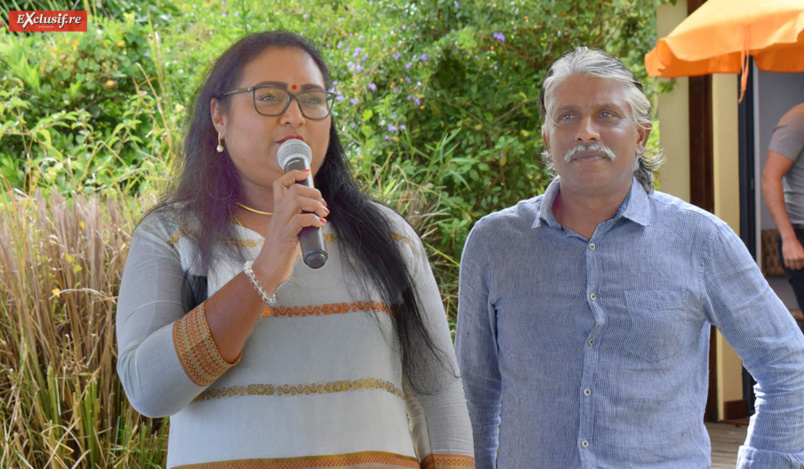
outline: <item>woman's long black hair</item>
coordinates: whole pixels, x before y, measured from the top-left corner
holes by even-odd
[[[448,363],[428,332],[410,271],[403,258],[398,243],[392,239],[393,226],[370,197],[361,192],[351,173],[333,120],[330,130],[329,146],[323,164],[313,180],[331,210],[328,220],[339,240],[346,262],[364,282],[372,281],[394,317],[396,335],[401,346],[403,374],[416,392],[433,392],[438,383],[427,379],[426,369],[441,366],[447,367]],[[232,241],[235,236],[232,220],[237,201],[241,200],[241,189],[237,170],[228,155],[216,153],[217,133],[210,118],[210,100],[216,97],[226,112],[228,99],[219,99],[223,93],[232,89],[239,83],[243,68],[268,48],[294,47],[303,50],[315,61],[323,76],[326,88],[330,86],[328,71],[320,53],[304,38],[290,32],[263,32],[247,36],[230,47],[215,63],[202,87],[198,90],[189,114],[191,119],[184,144],[179,180],[158,208],[181,207],[179,221],[181,229],[197,243],[201,257],[198,261],[199,272],[207,272],[215,250],[225,246],[237,249]]]

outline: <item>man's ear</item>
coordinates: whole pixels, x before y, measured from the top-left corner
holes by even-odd
[[[637,154],[640,155],[644,153],[646,149],[648,140],[652,129],[652,124],[647,124],[643,125],[639,125],[637,128],[638,135],[637,142]]]
[[[551,163],[552,161],[552,155],[550,151],[550,148],[549,135],[546,131],[542,131],[542,136],[546,152],[547,152],[547,158]]]

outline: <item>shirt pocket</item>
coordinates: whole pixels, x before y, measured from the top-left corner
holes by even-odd
[[[626,337],[624,346],[626,351],[643,359],[650,362],[655,362],[666,359],[681,352],[684,348],[684,333],[689,322],[688,312],[689,304],[689,292],[679,291],[631,290],[624,292],[631,324],[630,330]]]

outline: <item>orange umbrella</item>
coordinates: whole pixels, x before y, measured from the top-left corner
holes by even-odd
[[[645,62],[649,76],[674,77],[703,75],[714,73],[742,73],[742,91],[746,87],[748,58],[752,55],[758,68],[765,71],[786,72],[804,72],[804,0],[708,0],[680,24],[666,37],[658,40],[656,47],[646,55]]]

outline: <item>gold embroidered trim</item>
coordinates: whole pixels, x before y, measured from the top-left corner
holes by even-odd
[[[392,238],[396,241],[402,241],[409,245],[410,245],[410,241],[408,237],[395,232],[391,233]]]
[[[280,306],[271,307],[268,311],[263,311],[263,316],[272,315],[276,317],[293,317],[324,316],[329,315],[363,311],[375,311],[385,313],[393,317],[391,309],[385,303],[370,301],[360,301],[349,303],[334,303],[321,305],[299,306],[286,307]]]
[[[421,469],[450,469],[475,468],[475,461],[472,456],[449,454],[430,454],[421,462]]]
[[[416,458],[392,453],[374,451],[338,455],[308,456],[290,458],[260,459],[247,459],[175,466],[174,469],[294,469],[317,468],[344,469],[351,468],[364,469],[395,469],[402,468],[421,469]]]
[[[167,244],[171,247],[175,247],[178,242],[183,235],[183,233],[179,230],[178,230],[172,234],[167,242]]]
[[[264,396],[307,395],[336,393],[365,390],[382,390],[404,399],[404,393],[392,383],[378,378],[363,378],[353,381],[346,380],[334,381],[321,384],[316,383],[292,385],[252,384],[244,386],[235,386],[213,389],[207,389],[193,400],[198,401],[244,396]]]
[[[221,355],[212,337],[205,313],[205,303],[203,303],[173,324],[173,342],[179,361],[185,372],[192,382],[199,386],[207,386],[211,384],[227,370],[239,362],[240,356],[232,363],[228,363]]]

